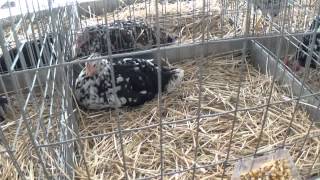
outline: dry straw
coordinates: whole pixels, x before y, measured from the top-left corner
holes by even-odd
[[[196,118],[199,87],[198,86],[196,61],[203,60],[203,76],[201,114],[205,115],[226,112],[235,108],[240,73],[239,67],[240,57],[231,54],[226,56],[216,57],[209,57],[205,59],[183,60],[175,65],[185,69],[185,77],[181,88],[171,94],[164,94],[163,99],[164,111],[162,115],[164,122],[172,122],[187,118]],[[160,164],[159,127],[124,134],[123,138],[129,177],[133,179],[143,176],[151,176],[158,175],[160,171]],[[119,142],[116,135],[82,140],[84,153],[92,179],[120,179],[124,177],[124,173],[121,163],[121,155]],[[177,171],[190,168],[193,164],[196,128],[196,121],[183,122],[165,125],[163,129],[164,155],[165,172]],[[231,129],[232,122],[235,118],[233,112],[219,116],[201,118],[197,164],[201,165],[214,164],[225,160]],[[309,138],[302,148],[301,144],[311,123],[306,112],[300,106],[293,120],[291,132],[287,139],[291,154],[297,161],[296,165],[302,175],[306,175],[310,170],[314,174],[320,171],[320,162],[313,163],[319,151],[320,142],[318,137]],[[233,160],[254,153],[261,127],[264,108],[254,110],[237,112],[235,128],[229,159]],[[232,36],[238,33],[233,26],[220,28],[221,17],[217,14],[206,18],[204,23],[199,16],[194,22],[191,17],[180,19],[167,17],[165,21],[161,21],[164,27],[168,26],[170,31],[179,34],[182,40],[188,40],[192,37],[199,38],[201,34],[201,30],[195,28],[205,27],[211,38]],[[294,102],[287,102],[270,106],[268,115],[260,145],[260,151],[269,150],[281,144],[284,138],[293,113]],[[267,100],[272,77],[261,74],[247,62],[240,94],[239,109],[254,107],[265,104]],[[79,109],[81,117],[78,122],[81,137],[117,131],[115,111],[86,112]],[[157,99],[138,108],[128,109],[121,109],[121,123],[123,129],[138,128],[159,123],[159,116],[157,106]],[[14,154],[27,177],[32,179],[40,174],[39,161],[28,137],[26,127],[22,124],[15,148]],[[51,115],[46,101],[41,123],[50,128],[45,128],[48,133],[48,142],[59,142],[59,136],[57,129],[61,127],[59,111],[61,94],[56,93],[54,98]],[[1,153],[0,158],[0,179],[14,179],[18,177],[14,167],[6,153]],[[42,154],[47,166],[54,168],[48,169],[49,173],[63,172],[57,162],[57,148],[41,148]],[[196,179],[211,179],[221,176],[223,167],[219,164],[211,167],[198,169],[196,173]],[[15,138],[16,132],[19,125],[12,116],[9,121],[1,125],[7,139],[11,144]],[[278,102],[291,97],[290,88],[275,85],[271,100],[271,102]],[[83,157],[77,154],[73,157],[75,161],[75,171],[78,178],[86,178],[86,174]],[[28,108],[28,118],[37,130],[36,121],[40,112],[39,108],[30,104]],[[191,171],[166,177],[166,179],[188,179],[191,175]],[[37,139],[39,143],[44,143],[44,131],[40,130]],[[311,136],[319,135],[320,130],[314,126],[310,131]],[[227,167],[226,176],[230,177],[233,167]],[[219,12],[221,11],[216,4],[212,3],[213,10]],[[186,4],[182,9],[186,12],[191,11]],[[15,109],[16,117],[20,117],[19,111]],[[127,11],[123,10],[123,17],[127,16]],[[223,19],[227,26],[230,20]],[[141,17],[146,9],[141,9]],[[4,146],[0,145],[0,151],[4,150]],[[35,101],[36,106],[43,102]],[[155,16],[150,16],[151,23]],[[172,6],[172,12],[177,12]],[[139,12],[135,11],[137,17]]]
[[[226,56],[216,57],[209,57],[205,59],[183,60],[175,65],[185,69],[185,76],[182,86],[171,94],[163,94],[163,111],[162,116],[165,123],[172,122],[164,126],[163,131],[165,172],[176,171],[191,168],[193,163],[196,127],[196,121],[192,121],[177,123],[173,122],[189,118],[196,118],[199,87],[198,85],[196,61],[201,61],[203,65],[203,74],[201,114],[205,115],[226,112],[235,108],[237,90],[240,74],[239,69],[240,57],[231,54]],[[123,134],[123,138],[129,176],[133,178],[144,176],[151,176],[159,174],[160,161],[159,126],[151,128]],[[93,179],[120,179],[124,174],[121,164],[121,156],[119,142],[116,135],[82,140],[84,155]],[[235,117],[233,112],[219,116],[201,118],[200,123],[199,146],[197,165],[203,165],[220,162],[225,159],[231,132],[231,124]],[[302,175],[306,175],[310,169],[312,173],[319,172],[320,164],[318,160],[312,165],[319,151],[320,142],[318,137],[309,138],[302,148],[301,145],[311,123],[306,112],[300,107],[294,117],[291,132],[286,141],[289,146],[291,154],[297,161],[297,165]],[[230,154],[230,159],[234,160],[253,153],[257,144],[264,108],[238,112]],[[260,144],[260,151],[271,150],[282,143],[292,116],[294,105],[293,101],[270,106],[265,128]],[[239,102],[239,109],[254,107],[265,104],[267,100],[271,82],[271,78],[261,73],[246,62]],[[106,110],[97,112],[90,112],[79,110],[80,114],[79,124],[80,136],[89,136],[117,131],[115,112]],[[122,109],[120,118],[123,130],[159,124],[159,117],[156,99],[138,108]],[[26,127],[22,124],[14,152],[22,169],[28,177],[37,176],[40,168],[38,159],[28,137]],[[60,122],[58,93],[54,99],[53,113],[49,116],[49,106],[45,106],[42,123],[48,132],[48,142],[59,142],[59,134],[57,129],[61,126]],[[17,174],[7,154],[1,154],[0,159],[1,165],[0,169],[1,179],[15,178]],[[42,148],[42,154],[47,166],[53,167],[52,172],[60,171],[55,151],[59,149],[57,145],[55,148]],[[221,176],[222,172],[221,164],[208,168],[197,169],[197,178],[211,178]],[[275,85],[271,100],[271,103],[279,102],[291,97],[290,88]],[[15,137],[18,123],[11,121],[1,125],[8,141],[12,143]],[[84,157],[76,155],[75,160],[75,169],[77,177],[82,178],[86,177],[84,162]],[[30,104],[27,111],[34,128],[39,115],[39,108],[35,108]],[[186,179],[191,176],[191,171],[173,176],[178,179]],[[320,132],[318,128],[312,127],[310,136],[318,136]],[[37,137],[39,143],[45,143],[42,129]],[[227,176],[230,177],[233,166],[227,168]],[[36,101],[37,105],[42,103]],[[303,154],[299,155],[301,149]],[[1,145],[1,150],[5,149]]]
[[[221,57],[202,59],[196,59],[203,62],[203,76],[201,114],[205,115],[210,114],[221,113],[235,108],[237,88],[240,74],[239,69],[240,58],[231,55]],[[133,179],[143,176],[153,176],[159,174],[160,163],[159,126],[134,132],[124,133],[123,138],[129,176]],[[164,155],[165,172],[177,171],[190,168],[193,164],[196,128],[196,120],[165,125],[163,129]],[[231,125],[235,117],[233,112],[222,116],[201,118],[200,123],[199,145],[197,165],[205,165],[221,162],[225,159],[231,132]],[[186,71],[184,81],[180,89],[171,94],[163,95],[164,111],[162,115],[165,123],[177,121],[188,118],[195,118],[197,114],[197,107],[199,87],[198,85],[196,60],[185,60],[176,64]],[[119,142],[116,135],[98,138],[83,141],[85,156],[89,166],[90,174],[94,179],[118,179],[123,177],[124,173],[121,163],[121,155]],[[302,175],[306,175],[310,170],[314,173],[318,172],[320,167],[318,160],[312,168],[312,163],[319,152],[319,137],[309,138],[302,148],[301,144],[311,123],[306,112],[300,107],[295,116],[290,133],[286,142],[289,146],[291,154],[297,161],[297,165]],[[253,154],[257,143],[262,121],[264,108],[238,112],[231,149],[230,160]],[[293,101],[270,106],[262,139],[261,139],[259,151],[269,151],[282,143],[292,116],[294,105]],[[246,108],[255,107],[266,103],[271,82],[271,77],[261,74],[247,62],[245,66],[244,79],[240,93],[239,108]],[[116,123],[117,117],[114,111],[85,112],[81,111],[80,128],[81,137],[116,131],[117,127]],[[121,122],[124,130],[152,125],[159,123],[159,116],[157,106],[157,99],[138,108],[128,109],[121,109]],[[220,177],[222,173],[221,164],[212,167],[199,169],[196,173],[196,178],[210,179],[214,177]],[[271,103],[282,101],[287,97],[291,97],[289,88],[276,85],[271,99]],[[77,175],[81,178],[86,177],[84,163],[81,159],[76,168]],[[166,177],[166,179],[187,179],[191,177],[191,171]],[[319,128],[313,127],[310,134],[317,136],[320,132]],[[233,165],[227,169],[227,177],[231,176]],[[301,149],[302,154],[298,156]]]

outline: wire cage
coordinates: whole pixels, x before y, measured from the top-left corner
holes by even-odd
[[[79,1],[39,1],[35,0],[17,1],[9,0],[1,4],[0,39],[1,55],[0,96],[0,179],[246,179],[239,176],[241,169],[247,169],[245,161],[257,160],[282,156],[289,161],[293,176],[287,174],[285,179],[307,179],[318,176],[320,171],[319,150],[320,143],[319,134],[319,100],[318,69],[308,67],[319,56],[318,29],[309,27],[317,26],[320,22],[313,21],[320,13],[320,2],[316,0],[286,0],[282,1],[254,0],[191,0]],[[156,82],[157,96],[137,107],[119,107],[89,110],[78,103],[75,90],[77,81],[89,62],[111,62],[110,79],[112,96],[118,92],[116,83],[121,81],[118,75],[125,72],[112,67],[128,58],[148,59],[157,67]],[[161,69],[167,67],[178,67],[184,71],[183,80],[172,92],[163,91]],[[306,64],[302,71],[296,72],[293,67],[285,62],[286,57],[302,50],[305,54]],[[302,45],[306,36],[309,42]],[[88,87],[87,93],[93,93]]]

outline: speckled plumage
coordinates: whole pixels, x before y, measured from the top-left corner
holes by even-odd
[[[156,28],[152,27],[143,21],[144,20],[136,19],[134,20],[118,20],[113,22],[108,25],[99,25],[87,27],[78,35],[77,39],[76,52],[76,56],[78,57],[90,55],[92,53],[96,53],[105,54],[108,52],[107,39],[107,26],[109,31],[111,46],[112,53],[121,53],[139,49],[141,50],[146,49],[150,49],[156,45]],[[175,41],[177,37],[171,35],[164,30],[160,28],[160,44],[164,44],[176,42]]]
[[[320,16],[316,16],[318,17],[315,17],[309,29],[312,33],[313,32],[315,28],[317,29],[316,38],[314,47],[312,47],[314,53],[319,55],[320,51]],[[296,58],[298,61],[299,65],[305,67],[307,60],[308,55],[309,53],[308,49],[300,44],[299,47],[300,45],[301,50],[296,52]],[[313,34],[309,34],[311,35],[307,35],[303,36],[302,42],[305,46],[309,47],[312,41]],[[313,53],[310,66],[312,68],[316,68],[316,62],[314,61],[319,61],[319,59]],[[316,21],[318,21],[318,23],[317,27],[315,27],[316,25]],[[305,51],[306,53],[302,52]],[[302,50],[304,51],[301,51]]]
[[[148,101],[152,100],[158,93],[158,86],[157,71],[158,67],[151,62],[151,60],[132,58],[125,58],[118,61],[113,64],[115,76],[116,90],[116,97],[114,97],[112,92],[111,69],[111,64],[109,60],[105,59],[93,62],[94,66],[97,68],[97,72],[93,77],[86,76],[85,69],[82,70],[76,81],[75,93],[78,103],[82,106],[88,109],[95,109],[114,108],[117,102],[117,107],[128,106],[136,106],[141,105]],[[170,92],[174,90],[181,82],[184,75],[184,71],[176,68],[171,69],[163,67],[161,72],[162,80],[161,84],[163,93],[165,91]]]

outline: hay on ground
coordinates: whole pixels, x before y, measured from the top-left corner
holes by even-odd
[[[199,87],[197,83],[197,68],[195,60],[185,60],[176,64],[185,70],[185,77],[181,88],[171,94],[163,95],[163,106],[162,119],[164,123],[171,123],[163,126],[164,169],[166,173],[192,168],[196,141],[196,120],[177,123],[173,122],[184,119],[197,117],[197,108]],[[235,109],[240,72],[239,68],[240,58],[232,55],[216,58],[210,57],[203,61],[203,75],[201,113],[203,115],[221,113]],[[233,112],[215,117],[204,117],[200,119],[199,147],[197,154],[197,165],[218,164],[211,167],[198,169],[195,177],[206,179],[217,178],[222,175],[222,163],[226,157],[234,116]],[[159,126],[151,128],[123,134],[123,139],[129,176],[133,179],[139,177],[160,175],[160,147],[159,143],[160,133]],[[121,165],[121,154],[119,142],[116,135],[84,140],[84,152],[92,178],[121,179],[124,175],[124,171]],[[309,138],[302,148],[301,145],[311,123],[305,110],[301,106],[296,112],[290,133],[286,141],[289,149],[294,159],[301,175],[307,175],[310,169],[312,173],[317,173],[320,168],[320,162],[317,160],[313,167],[312,163],[319,152],[320,141],[318,137]],[[238,112],[230,154],[230,159],[232,163],[237,159],[254,153],[262,123],[264,108]],[[282,144],[293,113],[294,102],[286,102],[280,104],[270,105],[268,115],[260,144],[259,152],[271,150]],[[246,64],[240,95],[239,105],[240,109],[260,106],[266,103],[272,79],[268,76],[261,74],[251,64]],[[90,136],[102,133],[113,132],[117,130],[117,114],[113,111],[85,112],[81,110],[80,131],[81,136]],[[120,118],[122,126],[125,130],[155,125],[160,123],[156,99],[138,108],[128,109],[121,109]],[[290,97],[290,88],[275,85],[270,103],[275,103]],[[81,178],[86,178],[86,173],[83,159],[81,159],[76,168],[77,175]],[[171,176],[180,179],[187,179],[191,177],[192,170]],[[320,129],[312,126],[310,135],[319,135]],[[225,176],[230,177],[234,166],[229,166]],[[171,179],[167,175],[165,179]]]

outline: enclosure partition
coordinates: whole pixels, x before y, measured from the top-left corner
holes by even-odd
[[[73,163],[75,153],[73,144],[62,144],[61,146],[41,147],[41,144],[47,144],[51,142],[62,142],[74,137],[74,117],[69,82],[70,72],[68,67],[58,67],[42,70],[39,67],[47,67],[50,65],[58,65],[68,61],[72,54],[73,34],[72,29],[76,29],[78,22],[76,5],[72,4],[64,4],[64,6],[54,6],[51,1],[47,1],[47,7],[39,6],[39,2],[34,1],[18,2],[15,7],[10,7],[6,10],[11,16],[5,16],[0,25],[1,43],[1,92],[9,98],[8,118],[13,121],[1,125],[1,148],[1,165],[8,164],[1,167],[1,175],[3,179],[10,178],[24,179],[33,178],[47,179],[53,177],[63,179],[74,178]],[[7,153],[14,164],[15,170],[11,167],[11,162],[7,161]],[[33,169],[37,171],[34,173],[26,169]],[[54,128],[54,133],[50,131]]]
[[[302,75],[296,74],[282,62],[283,56],[294,53],[303,35],[310,34],[315,37],[317,31],[306,32],[314,17],[319,14],[320,3],[315,0],[296,1],[292,0],[278,1],[189,0],[106,1],[95,1],[83,3],[69,1],[62,5],[49,0],[46,8],[40,8],[38,1],[18,1],[15,6],[6,9],[10,13],[12,8],[21,9],[19,13],[11,14],[0,25],[1,67],[0,83],[1,93],[8,98],[8,110],[4,114],[5,120],[0,123],[0,179],[224,179],[237,178],[245,160],[252,160],[268,154],[285,150],[290,154],[282,157],[290,160],[292,173],[296,179],[306,179],[320,174],[319,152],[319,88],[312,83],[316,77],[317,70]],[[152,58],[157,66],[175,66],[183,69],[185,73],[182,85],[171,93],[162,92],[153,100],[139,107],[107,109],[96,111],[91,111],[79,106],[74,97],[74,82],[86,62],[107,59],[114,62],[125,57]],[[127,36],[118,37],[120,41],[114,41],[110,23],[120,20],[138,21],[140,18],[151,28],[155,35],[147,38],[154,41],[154,47],[139,49],[135,40],[133,47],[120,54],[111,48]],[[107,47],[105,54],[100,58],[76,57],[77,37],[84,33],[86,27],[109,24],[100,39]],[[161,42],[163,30],[178,37],[176,42],[167,44]],[[111,67],[111,76],[113,87],[113,93],[116,93],[114,71]],[[158,82],[163,78],[158,68]],[[316,39],[314,38],[309,47],[314,47]],[[136,40],[141,36],[133,34]],[[161,82],[157,87],[161,92]],[[307,67],[304,72],[311,71]],[[309,65],[312,58],[308,58]]]

